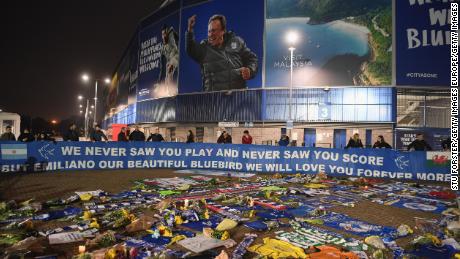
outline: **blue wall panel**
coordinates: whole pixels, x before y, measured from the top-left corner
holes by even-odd
[[[261,90],[256,91],[244,91],[222,92],[216,92],[203,94],[187,95],[181,95],[177,96],[177,112],[176,121],[181,122],[209,122],[232,121],[245,121],[249,122],[261,120]]]
[[[394,122],[395,117],[393,108],[395,91],[391,88],[334,88],[326,90],[319,88],[312,88],[308,89],[293,89],[291,106],[292,118],[294,121],[305,122]],[[287,121],[289,117],[289,90],[265,90],[264,94],[263,119],[266,121]],[[331,113],[326,116],[321,116],[320,112],[326,110]]]
[[[171,122],[175,121],[176,115],[176,97],[167,98],[155,99],[145,101],[137,103],[136,123],[159,122]]]

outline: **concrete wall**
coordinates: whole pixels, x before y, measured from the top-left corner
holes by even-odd
[[[378,130],[373,130],[372,133],[372,144],[373,144],[377,141],[377,137],[380,135],[382,135],[387,143],[389,143],[393,148],[394,146],[394,133],[393,129],[380,129]]]
[[[316,146],[318,147],[322,147],[329,148],[333,147],[333,139],[334,133],[333,129],[330,129],[320,128],[316,130]]]
[[[223,129],[225,128],[214,127],[216,128],[205,128],[205,134],[204,138],[205,142],[217,143],[218,131],[223,132],[221,131],[226,130],[232,136],[232,140],[234,144],[241,144],[243,135],[245,130],[248,130],[253,139],[253,144],[262,144],[268,141],[272,141],[272,143],[280,139],[281,131],[279,128],[229,128]]]

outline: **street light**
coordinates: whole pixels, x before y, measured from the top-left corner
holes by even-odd
[[[294,46],[297,42],[299,37],[298,36],[297,32],[293,31],[289,31],[286,36],[286,39],[289,45],[290,57],[290,78],[289,97],[289,121],[292,121],[292,97],[293,79],[293,55],[295,48]]]
[[[82,76],[82,80],[86,82],[87,81],[89,80],[89,76],[87,74],[83,74]]]
[[[53,124],[57,124],[57,121],[56,120],[52,120],[51,123]]]
[[[94,106],[94,122],[96,125],[97,121],[97,117],[96,119],[97,113],[97,107],[98,85],[98,81],[100,81],[100,79],[94,79],[95,81],[95,89]],[[90,76],[87,74],[83,74],[82,76],[82,80],[86,82],[87,82],[90,80]],[[110,83],[110,79],[109,78],[105,78],[104,81],[105,84],[109,84]]]
[[[86,107],[84,115],[84,122],[85,134],[86,138],[88,136],[89,118],[88,114],[89,106],[89,99],[86,99]],[[84,99],[85,98],[81,95],[79,95],[78,98],[80,100]],[[81,108],[83,108],[83,105],[81,104],[78,106]],[[84,111],[80,110],[80,114],[84,113],[82,112]]]
[[[96,107],[93,105],[91,105],[91,109],[94,109]]]

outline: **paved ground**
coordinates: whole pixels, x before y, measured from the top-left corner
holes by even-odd
[[[141,169],[137,170],[83,171],[52,172],[28,174],[11,174],[0,176],[0,200],[23,200],[33,198],[39,201],[46,201],[47,199],[63,197],[76,191],[89,191],[99,189],[112,193],[128,189],[133,186],[132,181],[139,179],[161,177],[172,177],[180,175],[184,176],[184,174],[175,174],[172,170],[164,169],[146,170]]]

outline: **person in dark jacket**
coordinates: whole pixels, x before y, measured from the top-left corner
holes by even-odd
[[[36,138],[37,141],[46,141],[47,139],[47,134],[43,132],[42,132],[38,134]]]
[[[448,138],[442,141],[441,144],[444,152],[445,151],[451,151],[451,137],[448,137]]]
[[[107,136],[104,133],[101,129],[99,125],[95,125],[95,129],[92,131],[91,136],[91,141],[96,142],[102,141],[103,140],[107,142],[108,140]]]
[[[195,137],[192,131],[190,130],[188,130],[186,143],[194,143],[195,141]]]
[[[252,136],[250,135],[248,130],[246,130],[245,129],[244,134],[242,137],[242,144],[252,144],[253,140]]]
[[[346,149],[351,148],[362,148],[364,147],[358,133],[355,133],[352,138],[350,138],[348,143],[346,147],[345,147]]]
[[[128,142],[128,139],[126,133],[126,128],[124,127],[122,127],[121,130],[118,135],[117,140],[120,142]]]
[[[432,150],[431,146],[424,140],[424,135],[420,133],[419,132],[416,136],[416,139],[411,143],[407,146],[408,151],[414,150],[417,151],[428,151]]]
[[[163,136],[159,133],[159,129],[157,128],[155,131],[155,133],[151,133],[147,140],[148,141],[156,142],[160,142],[164,141],[164,140]]]
[[[217,143],[222,144],[232,144],[232,138],[230,134],[229,134],[225,131],[223,131],[221,135],[219,137],[217,141]]]
[[[7,141],[16,141],[16,137],[15,136],[12,132],[12,127],[8,125],[7,127],[6,125],[5,132],[0,136],[0,140]]]
[[[278,145],[281,146],[287,146],[289,145],[290,141],[289,137],[285,134],[282,134],[280,140],[278,141]]]
[[[23,142],[33,142],[35,139],[34,135],[31,133],[30,132],[28,129],[24,129],[24,132],[21,134],[19,136],[17,140]]]
[[[381,135],[379,135],[377,140],[378,141],[374,143],[373,148],[386,148],[390,149],[392,148],[391,145],[390,145],[386,142],[385,141],[383,136]]]
[[[77,130],[77,126],[75,124],[71,124],[69,127],[68,131],[66,133],[63,138],[64,141],[79,141],[79,134]]]
[[[237,36],[232,32],[227,32],[226,27],[226,18],[222,15],[213,15],[208,22],[208,38],[200,43],[196,42],[194,36],[194,27],[196,20],[196,14],[188,19],[188,28],[186,32],[186,51],[189,56],[200,65],[201,69],[203,89],[205,91],[213,91],[237,89],[242,89],[246,88],[246,81],[255,77],[258,67],[258,57],[246,45],[243,39]]]
[[[55,138],[51,137],[51,134],[50,133],[42,132],[38,135],[37,140],[38,141],[51,141],[55,143],[56,142]]]
[[[136,124],[135,129],[129,136],[129,140],[132,141],[144,141],[146,140],[145,135],[142,131],[139,130],[139,125],[138,127]]]

